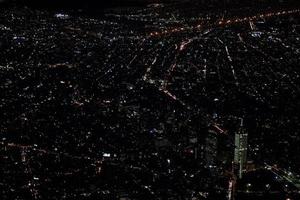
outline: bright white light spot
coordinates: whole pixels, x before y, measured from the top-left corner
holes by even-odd
[[[110,157],[112,155],[109,153],[105,153],[104,152],[103,157]]]

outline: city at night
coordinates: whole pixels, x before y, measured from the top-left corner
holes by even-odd
[[[88,0],[82,1],[60,0],[0,0],[0,200],[300,200],[300,0]]]

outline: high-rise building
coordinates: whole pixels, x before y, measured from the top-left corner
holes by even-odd
[[[208,131],[207,137],[206,137],[205,141],[205,145],[204,154],[205,158],[206,166],[212,170],[210,171],[214,171],[216,169],[217,159],[217,150],[218,141],[217,132],[214,130],[210,128]]]
[[[248,133],[245,131],[243,123],[243,119],[241,119],[239,129],[235,135],[235,145],[234,158],[234,162],[238,169],[238,177],[241,178],[243,173],[246,169],[247,161],[247,153],[248,137]]]

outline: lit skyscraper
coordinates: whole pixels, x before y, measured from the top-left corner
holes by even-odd
[[[235,144],[234,161],[235,163],[238,167],[238,177],[241,178],[242,176],[243,171],[245,171],[247,162],[247,150],[248,138],[248,134],[243,127],[243,119],[241,119],[240,126],[238,131],[235,135]]]

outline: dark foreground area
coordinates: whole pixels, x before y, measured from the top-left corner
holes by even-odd
[[[228,13],[218,12],[198,12],[198,7],[179,7],[161,4],[137,9],[123,9],[106,12],[100,17],[92,17],[73,15],[68,12],[39,10],[28,7],[12,7],[0,8],[0,140],[0,199],[206,199],[219,200],[226,199],[229,191],[228,184],[234,145],[232,141],[239,124],[239,119],[243,117],[245,128],[249,134],[249,157],[259,168],[267,163],[278,166],[283,172],[279,181],[273,179],[274,170],[247,175],[244,179],[238,182],[239,200],[247,199],[251,192],[257,200],[264,186],[264,199],[268,198],[269,191],[280,193],[280,199],[294,197],[297,192],[296,180],[300,171],[300,118],[300,67],[300,17],[298,8],[272,9],[234,9]],[[262,185],[260,177],[270,180]],[[285,188],[286,180],[290,180],[291,186]]]

